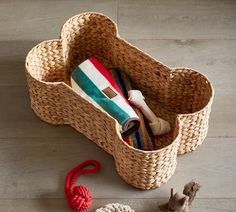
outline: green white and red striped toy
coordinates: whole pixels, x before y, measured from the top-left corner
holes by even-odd
[[[98,107],[106,111],[110,115],[118,121],[121,126],[122,130],[122,136],[125,137],[133,133],[138,130],[140,124],[138,115],[135,112],[125,97],[114,79],[109,71],[95,58],[90,58],[78,65],[71,75],[71,80],[72,88],[82,96],[88,100],[93,103]]]

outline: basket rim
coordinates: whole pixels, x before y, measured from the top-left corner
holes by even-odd
[[[180,123],[179,116],[192,116],[198,113],[201,113],[207,107],[212,103],[214,95],[214,90],[212,84],[208,78],[203,74],[195,70],[191,69],[187,67],[177,67],[171,68],[163,63],[158,61],[154,57],[137,47],[133,45],[124,39],[119,36],[117,24],[111,19],[109,17],[102,13],[94,12],[86,12],[79,14],[75,15],[70,18],[62,25],[59,38],[53,39],[45,40],[41,42],[36,45],[27,53],[25,61],[25,71],[35,80],[41,83],[48,85],[62,85],[68,88],[77,95],[78,95],[71,87],[64,82],[63,81],[59,82],[48,82],[41,80],[35,78],[29,70],[31,69],[28,66],[28,60],[31,53],[37,48],[42,45],[47,43],[56,42],[63,48],[62,45],[62,40],[61,35],[65,25],[75,18],[80,17],[86,15],[90,15],[92,14],[104,17],[112,23],[114,27],[115,31],[115,35],[117,39],[119,39],[127,44],[133,48],[141,52],[145,55],[152,59],[153,61],[154,62],[159,64],[170,70],[169,73],[170,74],[172,70],[187,69],[195,72],[205,77],[210,86],[212,94],[207,103],[203,108],[199,110],[192,113],[175,113],[176,115],[176,120],[178,123],[178,130],[177,135],[170,144],[160,149],[156,150],[143,150],[137,149],[129,145],[125,142],[123,140],[119,132],[117,132],[117,134],[119,138],[119,140],[123,141],[122,143],[134,151],[147,154],[148,153],[157,153],[171,147],[171,146],[176,144],[181,135],[180,132],[181,128]],[[116,132],[117,130],[118,122],[105,111],[102,111],[102,110],[98,108],[100,111],[106,114],[112,118],[116,123]],[[85,99],[89,104],[90,102]],[[63,59],[63,55],[61,55],[62,57]]]

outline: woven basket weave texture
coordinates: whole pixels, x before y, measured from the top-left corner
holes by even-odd
[[[213,96],[213,87],[207,78],[198,72],[187,68],[170,68],[164,65],[119,37],[116,25],[107,16],[97,13],[84,13],[71,18],[63,25],[60,39],[44,41],[33,48],[28,54],[26,60],[26,74],[30,95],[32,110],[43,120],[54,125],[68,124],[86,136],[114,157],[118,174],[128,183],[138,188],[147,189],[159,187],[173,175],[177,164],[177,154],[183,154],[195,150],[203,141],[207,134],[209,117]],[[154,141],[158,149],[151,151],[144,151],[132,148],[123,141],[118,130],[118,123],[108,114],[90,103],[71,89],[69,78],[71,73],[77,65],[91,57],[96,57],[108,68],[118,68],[124,72],[131,78],[133,87],[142,91],[148,104],[155,113],[162,118],[168,120],[171,124],[172,129],[170,133],[159,137]]]

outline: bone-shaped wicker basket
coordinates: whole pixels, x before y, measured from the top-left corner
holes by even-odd
[[[33,48],[28,54],[26,60],[26,73],[31,101],[31,105],[34,111],[42,120],[55,125],[68,124],[86,136],[114,157],[118,174],[129,184],[142,189],[149,189],[159,187],[171,177],[175,170],[177,163],[177,155],[193,151],[201,144],[206,136],[208,128],[208,122],[213,96],[213,87],[206,77],[196,71],[186,68],[170,68],[162,64],[118,36],[116,24],[104,15],[97,13],[84,13],[69,19],[62,27],[60,39],[44,41]],[[123,141],[119,132],[117,121],[108,114],[90,103],[71,89],[69,78],[70,74],[78,64],[90,57],[96,57],[108,68],[118,67],[130,77],[134,88],[141,90],[145,97],[148,104],[157,115],[171,122],[172,129],[170,133],[157,137],[154,141],[158,149],[151,151],[144,151],[132,148]]]

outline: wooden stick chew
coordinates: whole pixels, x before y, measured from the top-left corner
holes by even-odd
[[[149,121],[149,125],[154,136],[155,135],[161,135],[170,132],[171,126],[170,128],[170,123],[156,116],[153,112],[148,106],[144,100],[145,98],[139,90],[132,90],[128,91],[128,101],[135,106],[141,110],[144,115],[148,120]]]

